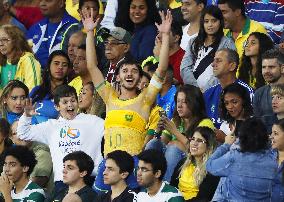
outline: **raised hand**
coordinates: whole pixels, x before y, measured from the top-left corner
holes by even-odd
[[[157,28],[160,34],[161,33],[169,33],[171,29],[172,19],[172,15],[170,11],[171,10],[167,10],[166,14],[164,11],[160,11],[159,13],[161,17],[162,21],[163,22],[159,25],[156,23]]]
[[[25,101],[25,106],[24,111],[26,116],[29,117],[36,115],[37,115],[37,112],[35,110],[35,105],[32,104],[32,100],[31,98],[27,98]]]
[[[84,28],[88,33],[88,31],[92,31],[96,28],[98,24],[100,19],[98,17],[94,22],[93,12],[93,8],[91,8],[91,12],[90,14],[85,10],[82,11],[81,16],[82,22],[84,26]]]

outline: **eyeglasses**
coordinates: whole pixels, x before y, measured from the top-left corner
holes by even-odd
[[[149,172],[150,171],[154,171],[149,169],[148,169],[144,167],[137,167],[137,172],[140,171],[143,173]]]
[[[10,41],[12,40],[8,38],[0,38],[1,45],[2,44],[6,44]]]
[[[111,41],[105,41],[103,42],[105,46],[107,45],[114,46],[122,44],[127,44],[125,42]]]
[[[202,143],[205,144],[206,142],[206,141],[200,138],[196,138],[192,137],[194,138],[189,138],[189,141],[192,142],[192,141],[196,142],[200,144]]]

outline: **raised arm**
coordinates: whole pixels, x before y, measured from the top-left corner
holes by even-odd
[[[91,9],[91,13],[89,16],[88,13],[83,11],[82,16],[81,16],[84,27],[84,28],[87,32],[86,45],[86,54],[87,64],[87,68],[89,72],[93,82],[95,86],[97,86],[101,84],[105,80],[103,75],[99,69],[97,65],[98,65],[96,53],[94,37],[94,29],[96,28],[99,21],[99,19],[97,19],[94,23],[93,13],[93,9]]]
[[[163,78],[165,77],[168,66],[169,54],[169,36],[171,28],[172,20],[172,16],[170,11],[168,10],[166,14],[166,16],[164,12],[160,12],[160,17],[161,15],[162,22],[160,25],[156,24],[157,27],[160,35],[161,35],[162,39],[162,40],[159,57],[159,63],[158,67],[155,72],[158,77]]]

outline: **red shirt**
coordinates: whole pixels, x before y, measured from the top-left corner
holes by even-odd
[[[174,53],[174,54],[169,57],[169,64],[171,64],[173,68],[173,70],[174,78],[180,82],[182,85],[183,83],[183,81],[180,75],[180,65],[182,60],[185,53],[185,52],[181,47],[179,50]]]

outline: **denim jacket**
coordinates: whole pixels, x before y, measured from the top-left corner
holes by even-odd
[[[277,173],[277,174],[273,182],[272,193],[272,202],[284,202],[284,186],[283,182],[284,162],[283,162],[278,166]],[[278,164],[278,152],[275,150],[272,151],[275,159],[276,164]]]
[[[237,149],[230,150],[230,145],[226,144],[223,144],[214,152],[207,162],[206,167],[207,171],[216,176],[222,176],[214,196],[213,201],[218,201],[243,202],[247,201],[251,202],[256,201],[268,202],[271,201],[271,196],[273,180],[277,169],[277,165],[275,162],[273,154],[270,150],[264,150],[260,152],[253,153],[245,152],[241,152]]]

